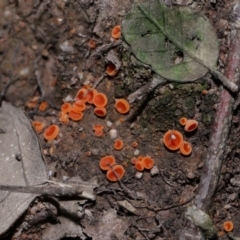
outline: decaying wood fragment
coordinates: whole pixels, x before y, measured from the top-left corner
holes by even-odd
[[[215,192],[221,171],[222,163],[224,156],[224,152],[226,147],[231,124],[234,102],[234,96],[229,93],[226,89],[222,88],[217,109],[213,126],[212,134],[210,138],[209,145],[205,162],[204,171],[200,181],[197,193],[194,201],[194,205],[199,209],[205,212],[207,212],[212,202],[212,198]],[[236,82],[239,77],[240,55],[240,2],[235,5],[233,12],[234,27],[232,40],[231,45],[229,51],[227,63],[224,74],[231,82]],[[180,239],[183,240],[187,239],[190,240],[196,239],[196,235],[199,229],[198,230],[192,222],[188,222],[186,227],[182,231],[180,235]]]

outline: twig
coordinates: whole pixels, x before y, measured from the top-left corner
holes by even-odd
[[[217,186],[222,165],[223,155],[226,146],[231,125],[232,116],[234,101],[233,97],[227,90],[223,88],[220,95],[219,100],[218,108],[215,115],[215,121],[214,121],[212,134],[209,142],[209,146],[205,162],[204,170],[194,202],[195,206],[203,211],[207,212],[211,204],[214,193]],[[228,54],[228,59],[224,75],[232,82],[239,78],[239,74],[238,70],[240,62],[240,25],[233,31],[236,31],[233,39],[232,40],[231,47]],[[189,234],[197,230],[196,226],[189,222],[188,225],[182,231],[180,239],[186,239],[187,235],[189,239],[196,239],[194,235],[197,233]],[[235,11],[236,7],[240,10],[240,2],[234,8]],[[239,14],[235,22],[240,20]]]
[[[190,51],[188,49],[186,46],[172,36],[169,35],[164,29],[156,20],[153,16],[146,11],[141,5],[138,5],[139,10],[143,13],[143,15],[151,21],[162,33],[163,34],[180,49],[184,52],[190,57],[194,60],[208,69],[209,69],[210,72],[222,82],[223,86],[224,86],[233,92],[237,92],[238,91],[238,87],[234,82],[230,81],[228,81],[230,80],[215,68],[216,67],[206,65],[203,61],[196,56]]]

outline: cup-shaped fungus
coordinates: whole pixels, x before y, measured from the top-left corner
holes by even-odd
[[[64,102],[61,106],[61,111],[65,113],[68,113],[71,109],[72,107],[70,103],[65,102],[65,104]]]
[[[130,109],[130,105],[129,105],[128,101],[127,101],[124,99],[116,99],[115,103],[115,107],[118,112],[124,114],[128,113]]]
[[[96,47],[96,41],[94,39],[90,39],[88,42],[88,45],[90,49],[95,49]]]
[[[145,167],[143,161],[142,160],[138,160],[137,162],[136,160],[135,167],[138,171],[143,171]]]
[[[164,134],[163,141],[164,143],[167,148],[171,150],[176,150],[180,148],[183,143],[183,137],[181,133],[179,131],[175,130],[169,130]]]
[[[66,113],[62,111],[61,111],[58,116],[59,117],[59,121],[62,123],[67,124],[69,123],[69,115]]]
[[[115,39],[119,39],[121,35],[121,27],[122,26],[118,25],[116,26],[112,29],[111,36]]]
[[[84,101],[80,100],[78,100],[74,103],[73,104],[73,109],[78,112],[81,112],[85,110],[86,109],[86,105]]]
[[[110,156],[106,156],[102,158],[101,159],[99,163],[100,168],[105,171],[109,170],[111,165],[114,165],[116,162],[114,157],[109,155]]]
[[[115,182],[121,179],[123,176],[125,172],[124,168],[120,165],[116,165],[112,167],[108,170],[106,176],[107,174],[107,179],[110,181]]]
[[[131,162],[134,166],[136,164],[137,160],[136,156],[135,158],[134,156],[131,160]]]
[[[120,139],[116,139],[114,142],[114,149],[116,150],[120,150],[123,148],[123,144],[124,145],[122,140]]]
[[[188,120],[185,126],[184,130],[187,132],[191,132],[195,130],[198,126],[198,122],[195,120]]]
[[[179,121],[182,126],[185,126],[188,120],[186,117],[182,117],[182,119],[181,117]]]
[[[93,99],[97,92],[97,90],[95,89],[89,89],[87,93],[87,94],[86,98],[88,103],[92,104],[93,103]]]
[[[42,104],[39,105],[39,110],[41,111],[45,111],[48,107],[49,106],[48,102],[44,101],[40,103]]]
[[[56,138],[58,136],[59,132],[59,127],[56,125],[50,125],[44,132],[44,138],[47,140],[52,140]]]
[[[154,159],[150,158],[152,157],[147,156],[143,158],[141,162],[143,162],[145,170],[146,169],[151,169],[154,165]]]
[[[139,145],[138,144],[135,140],[133,143],[132,141],[132,147],[135,148]]]
[[[95,135],[99,137],[102,136],[104,127],[102,126],[104,125],[99,124],[95,124],[93,128],[94,132],[95,130]]]
[[[183,155],[187,155],[191,154],[192,150],[192,147],[190,143],[185,141],[184,141],[181,147],[180,146],[180,151]]]
[[[113,63],[109,63],[106,69],[106,71],[107,75],[112,77],[116,75],[118,72],[117,68],[116,67]]]
[[[81,100],[85,103],[87,100],[87,96],[88,90],[84,88],[81,88],[77,93],[75,97],[76,102],[77,100]]]
[[[106,108],[102,107],[95,107],[94,110],[95,115],[99,116],[100,117],[104,117],[106,114],[107,113]]]
[[[83,113],[79,111],[74,110],[76,109],[72,109],[69,111],[69,115],[70,119],[75,120],[73,121],[78,121],[82,119],[83,117]]]
[[[224,221],[223,228],[226,232],[229,232],[233,230],[234,226],[232,221],[226,221],[225,223]]]
[[[44,126],[44,124],[42,122],[38,121],[32,121],[32,125],[37,133],[39,133],[43,130]]]
[[[93,104],[97,107],[105,107],[107,105],[108,101],[108,100],[105,94],[101,93],[96,93],[96,94],[93,99]]]

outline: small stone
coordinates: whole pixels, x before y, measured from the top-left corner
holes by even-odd
[[[155,175],[159,174],[159,170],[158,166],[154,165],[156,166],[153,166],[153,167],[150,171],[151,176],[155,176]]]
[[[134,152],[134,155],[137,156],[141,153],[140,152],[137,148]]]
[[[112,122],[108,120],[106,123],[107,126],[110,127],[114,124]]]
[[[112,129],[109,131],[109,135],[111,139],[113,139],[117,138],[117,130],[116,129]]]
[[[136,180],[137,179],[141,179],[143,175],[143,172],[141,172],[137,171],[135,175]]]

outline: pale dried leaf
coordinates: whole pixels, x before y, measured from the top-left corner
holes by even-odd
[[[13,106],[9,103],[3,101],[0,111],[0,129],[5,132],[0,134],[0,162],[1,166],[0,171],[0,185],[12,185],[29,186],[43,183],[48,177],[45,165],[41,153],[37,137],[33,130],[30,122],[23,112],[23,111]],[[5,191],[0,191],[0,199],[1,203],[0,208],[1,216],[4,216],[4,221],[1,221],[0,230],[0,236],[7,231],[12,224],[22,215],[36,196],[35,194],[17,193],[12,193]],[[20,162],[15,156],[21,157]]]

